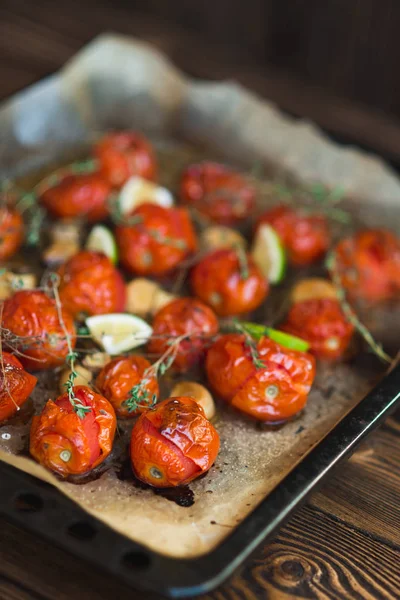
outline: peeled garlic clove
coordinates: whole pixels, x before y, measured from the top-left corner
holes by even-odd
[[[29,273],[19,274],[13,273],[9,273],[8,277],[10,286],[12,290],[23,290],[34,289],[37,284],[37,278],[35,274]]]
[[[51,265],[60,264],[64,262],[79,252],[80,248],[78,244],[74,242],[56,242],[44,251],[43,255],[43,259],[46,264]]]
[[[90,385],[93,378],[93,373],[81,365],[77,364],[75,367],[75,372],[77,373],[77,377],[74,379],[73,386],[84,385]],[[69,378],[71,374],[71,370],[69,367],[64,369],[61,373],[59,383],[59,389],[61,393],[65,393],[66,391],[65,385]]]
[[[80,245],[79,244],[81,233],[81,225],[75,221],[71,222],[67,221],[59,221],[52,226],[50,233],[51,238],[54,244],[59,243],[63,243],[67,244],[72,243]]]
[[[200,238],[201,246],[204,250],[213,250],[223,248],[229,248],[236,247],[239,245],[246,249],[247,243],[244,237],[237,231],[231,228],[223,226],[210,226],[203,231]]]
[[[82,362],[83,366],[90,370],[94,370],[103,368],[111,359],[110,355],[106,353],[102,352],[96,352],[87,355],[83,358]]]
[[[154,314],[169,302],[177,297],[165,291],[156,283],[146,278],[138,278],[131,281],[126,287],[127,295],[126,310],[130,313],[142,317]]]
[[[209,390],[199,383],[191,381],[183,381],[176,384],[172,390],[170,395],[173,397],[183,396],[187,396],[191,397],[203,408],[206,418],[210,420],[215,416],[216,410],[213,398]]]
[[[0,277],[0,300],[4,300],[11,296],[16,290],[33,289],[36,287],[37,282],[37,278],[34,274],[28,273],[19,274],[9,271],[5,271]]]
[[[337,298],[335,287],[330,281],[322,278],[310,278],[299,281],[292,289],[291,294],[292,303],[303,302],[308,300],[328,298],[335,299]]]

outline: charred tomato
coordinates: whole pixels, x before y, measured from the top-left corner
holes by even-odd
[[[250,256],[244,253],[244,266],[238,251],[231,249],[220,249],[209,254],[194,267],[191,274],[191,285],[193,293],[204,302],[212,307],[219,316],[227,316],[240,314],[252,311],[259,307],[267,296],[269,289],[269,284]]]
[[[14,356],[6,352],[2,352],[2,367],[0,373],[0,423],[14,415],[22,405],[26,402],[33,390],[38,379],[25,371],[20,361]]]
[[[384,301],[399,296],[400,292],[400,240],[391,231],[382,229],[370,229],[357,232],[354,236],[345,239],[339,242],[335,250],[336,268],[341,280],[342,285],[353,298],[358,298],[373,302]]]
[[[15,254],[22,244],[24,236],[24,227],[22,218],[19,212],[13,208],[2,206],[0,209],[0,261],[5,261]]]
[[[179,371],[185,371],[202,358],[208,339],[218,332],[218,320],[213,310],[202,302],[194,298],[179,298],[169,303],[155,314],[153,325],[153,335],[148,345],[149,352],[160,356],[170,347],[169,343],[178,337],[186,334],[191,336],[179,343],[174,361],[174,367]]]
[[[301,210],[296,210],[285,205],[281,205],[268,210],[261,215],[258,220],[257,226],[266,223],[273,227],[280,237],[287,251],[290,262],[294,265],[299,266],[305,266],[313,263],[321,258],[326,252],[330,244],[331,237],[327,221],[325,216],[318,214],[308,215],[302,214]]]
[[[198,164],[192,164],[183,173],[180,186],[180,196],[183,203],[194,208],[202,215],[217,223],[231,224],[247,218],[251,213],[255,205],[255,190],[242,175],[222,164],[211,162],[203,162]]]
[[[257,343],[240,334],[227,334],[219,338],[207,352],[206,365],[207,378],[211,386],[222,399],[240,411],[262,421],[277,422],[288,420],[303,409],[307,401],[307,396],[315,376],[315,359],[307,353],[287,349],[265,337]]]
[[[144,411],[153,400],[158,398],[159,390],[156,376],[144,374],[151,366],[150,362],[146,359],[138,355],[133,355],[126,357],[119,357],[115,358],[106,364],[101,370],[97,377],[96,386],[103,395],[113,406],[118,417],[134,417]],[[141,384],[143,402],[143,406],[138,410],[130,410],[128,401],[130,392],[134,386]]]
[[[75,318],[82,316],[104,314],[124,311],[126,295],[125,283],[121,274],[114,266],[108,257],[100,253],[92,251],[81,251],[61,266],[58,272],[60,277],[59,293],[62,304]]]
[[[60,182],[44,190],[41,194],[40,198],[41,202],[47,209],[53,217],[61,219],[84,218],[91,222],[101,221],[108,216],[108,200],[111,192],[111,188],[107,181],[103,179],[99,173],[89,173],[87,174],[69,174],[63,177]]]
[[[284,331],[302,338],[310,343],[310,351],[317,357],[323,359],[338,359],[345,353],[354,332],[354,327],[346,318],[338,301],[331,298],[319,298],[294,303],[289,311],[287,318],[281,327]]]
[[[155,180],[157,173],[156,157],[151,144],[146,138],[137,132],[125,131],[122,132],[112,133],[102,138],[94,147],[94,154],[100,162],[100,171],[103,177],[114,187],[120,187],[133,175],[139,176],[149,180]]]
[[[162,275],[172,270],[185,258],[197,249],[196,235],[188,213],[185,209],[171,208],[166,208],[153,204],[147,203],[139,206],[128,219],[134,224],[126,225],[121,225],[116,228],[116,237],[120,252],[121,264],[132,273],[144,275]]]
[[[2,320],[3,331],[7,329],[7,336],[3,332],[4,337],[3,342],[19,352],[20,360],[24,367],[31,370],[41,370],[55,367],[63,363],[68,353],[68,345],[56,302],[42,291],[22,291],[15,292],[10,298],[4,300]],[[75,329],[72,315],[63,307],[61,313],[63,322],[71,340],[71,345],[75,347]]]
[[[40,464],[64,477],[71,475],[83,474],[99,465],[110,454],[116,430],[116,419],[114,409],[106,399],[85,386],[77,386],[73,388],[75,397],[81,404],[89,409],[82,418],[75,412],[67,393],[59,397],[55,401],[49,400],[40,415],[33,418],[30,435],[30,453]]]
[[[130,449],[131,462],[135,474],[140,480],[149,485],[160,488],[177,486],[186,484],[210,469],[218,454],[220,442],[218,433],[210,422],[206,419],[203,409],[190,397],[169,398],[158,404],[154,410],[150,410],[142,414],[133,428]]]

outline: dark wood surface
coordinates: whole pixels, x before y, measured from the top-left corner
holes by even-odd
[[[256,600],[264,598],[287,600],[298,598],[319,599],[385,599],[400,598],[400,415],[387,420],[337,473],[281,531],[273,543],[267,544],[232,580],[203,600]],[[351,133],[355,140],[400,158],[400,126],[394,119],[345,99],[332,96],[330,92],[274,68],[266,69],[254,63],[253,48],[225,45],[217,41],[205,45],[200,36],[176,27],[167,26],[165,17],[154,22],[154,14],[138,14],[121,2],[108,3],[103,0],[86,2],[73,0],[63,4],[49,0],[26,2],[19,0],[1,0],[0,5],[0,99],[7,96],[57,69],[85,43],[100,31],[111,30],[134,34],[150,41],[160,47],[190,73],[204,77],[219,78],[238,76],[248,86],[273,99],[290,112],[311,117],[337,134]],[[128,590],[120,584],[96,572],[76,559],[4,521],[0,523],[0,600],[50,599],[64,600],[102,600],[149,597]],[[148,2],[148,13],[155,9],[157,2]],[[261,44],[261,38],[256,36],[253,45]],[[249,7],[257,8],[257,2],[249,2]],[[185,44],[191,52],[182,53]]]

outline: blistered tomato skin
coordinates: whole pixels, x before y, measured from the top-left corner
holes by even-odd
[[[202,162],[202,163],[190,165],[184,172],[181,179],[180,196],[183,203],[196,209],[204,216],[215,222],[223,224],[231,224],[241,221],[250,215],[255,205],[255,189],[238,173],[221,164],[210,162]]]
[[[26,402],[33,390],[38,379],[25,371],[20,361],[14,356],[6,352],[2,352],[2,367],[0,371],[0,423],[13,416],[22,405]]]
[[[126,226],[118,226],[115,231],[120,253],[120,261],[126,269],[135,274],[159,276],[169,272],[179,265],[186,257],[197,250],[197,241],[195,231],[187,210],[179,208],[166,208],[153,204],[141,204],[128,218],[137,220],[137,224]]]
[[[107,181],[102,178],[99,173],[92,173],[88,174],[67,175],[57,184],[43,191],[40,198],[41,202],[48,210],[53,217],[60,219],[85,218],[91,222],[95,222],[100,221],[106,218],[108,214],[108,202],[111,191],[111,188]]]
[[[284,331],[302,338],[310,343],[310,350],[317,358],[331,360],[338,359],[343,356],[349,344],[353,334],[354,328],[352,324],[348,322],[337,300],[327,298],[323,299],[309,300],[293,304],[288,314],[285,322],[281,327]]]
[[[146,407],[141,408],[135,411],[129,411],[129,407],[124,404],[128,398],[130,390],[143,381],[145,371],[151,367],[150,362],[144,358],[138,355],[133,355],[128,357],[117,357],[105,365],[97,376],[96,387],[113,406],[118,417],[132,418],[144,411]],[[146,376],[147,384],[143,384],[149,400],[151,401],[155,395],[158,399],[159,389],[156,376]]]
[[[24,367],[29,370],[42,370],[59,366],[64,362],[68,352],[68,346],[64,330],[60,322],[57,307],[54,300],[41,291],[22,291],[15,292],[10,298],[4,300],[2,327],[19,339],[13,339],[12,346],[20,351],[19,358]],[[70,337],[72,348],[76,343],[74,323],[72,315],[63,306],[62,311],[63,321]]]
[[[276,231],[280,237],[288,253],[289,259],[292,264],[296,266],[307,266],[321,259],[329,247],[331,238],[330,232],[326,218],[322,215],[304,215],[287,206],[281,205],[264,212],[258,219],[257,226],[265,223],[271,225]]]
[[[206,418],[202,409],[191,397],[178,397],[165,400],[156,406],[154,410],[147,411],[140,416],[132,431],[130,450],[131,462],[135,474],[140,480],[149,485],[161,488],[185,485],[200,475],[208,471],[217,457],[220,443],[218,433],[210,422]]]
[[[81,251],[61,266],[58,272],[60,277],[59,293],[63,307],[67,310],[76,318],[84,316],[122,312],[125,306],[126,294],[126,286],[121,274],[114,266],[108,257],[100,253],[92,251]]]
[[[18,250],[22,244],[24,236],[24,225],[21,215],[14,209],[5,206],[0,208],[0,261],[6,260],[12,257]]]
[[[203,357],[205,348],[210,338],[218,332],[218,320],[213,310],[202,302],[194,298],[179,298],[169,303],[155,315],[153,323],[153,335],[148,345],[149,352],[161,356],[169,347],[168,342],[184,334],[192,334],[190,338],[181,341],[178,348],[176,357],[173,364],[175,369],[182,372],[188,369]]]
[[[245,277],[242,272],[238,255],[235,250],[227,249],[221,249],[210,253],[193,268],[191,275],[191,285],[193,293],[204,302],[212,307],[219,316],[227,316],[236,315],[252,311],[259,307],[268,295],[269,284],[250,256],[247,254],[248,272]]]
[[[353,236],[339,242],[335,249],[336,267],[343,286],[352,298],[359,298],[373,303],[391,299],[400,296],[400,240],[390,231],[381,229],[377,230],[370,229],[358,232]]]
[[[116,429],[116,419],[114,409],[106,399],[85,386],[75,386],[74,391],[75,396],[81,404],[90,408],[83,418],[79,417],[74,410],[67,394],[60,396],[55,402],[49,400],[40,415],[33,418],[30,435],[30,453],[40,464],[64,477],[83,474],[101,464],[111,451]]]
[[[220,337],[207,352],[206,371],[209,384],[220,397],[232,406],[244,413],[260,421],[278,422],[290,419],[303,409],[307,401],[307,397],[315,376],[315,360],[310,354],[287,349],[267,338],[262,338],[256,345],[256,352],[263,366],[255,365],[245,337],[240,334],[228,334]]]
[[[157,167],[155,154],[149,141],[143,136],[138,133],[126,131],[127,132],[112,133],[102,138],[95,146],[94,153],[100,162],[100,171],[102,175],[109,183],[113,187],[120,187],[132,176],[139,176],[152,181],[156,179],[157,173]]]

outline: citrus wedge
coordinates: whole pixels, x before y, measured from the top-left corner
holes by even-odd
[[[253,247],[251,252],[253,259],[268,281],[272,284],[278,284],[283,280],[286,269],[286,255],[284,247],[280,238],[276,231],[269,224],[262,224],[259,227],[255,236]]]
[[[243,329],[257,341],[264,336],[268,337],[272,340],[289,349],[305,352],[309,349],[310,345],[307,341],[279,330],[256,323],[246,322],[241,322],[240,324]]]
[[[111,231],[106,227],[102,225],[97,225],[92,228],[86,242],[86,249],[89,250],[103,253],[115,264],[118,260],[118,251],[115,239]]]
[[[113,314],[98,315],[90,317],[86,319],[86,324],[94,340],[110,355],[117,355],[121,353],[126,352],[147,342],[151,336],[153,331],[146,321],[136,316],[123,313],[111,313]]]

